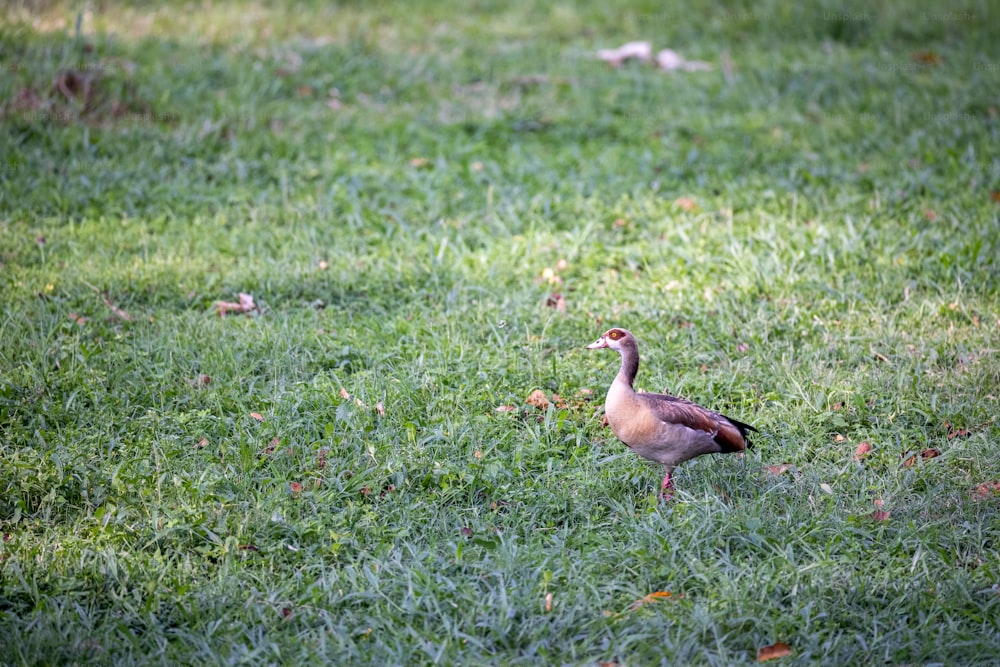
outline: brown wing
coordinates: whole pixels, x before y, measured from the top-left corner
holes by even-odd
[[[746,438],[748,432],[758,430],[753,427],[702,407],[690,401],[663,394],[637,394],[640,399],[646,402],[661,421],[673,424],[680,424],[692,429],[703,431],[712,435],[715,442],[726,452],[736,452],[745,450],[749,444]]]

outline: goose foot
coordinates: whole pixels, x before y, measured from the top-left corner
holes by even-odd
[[[672,498],[673,488],[673,481],[670,473],[667,473],[663,480],[660,494],[660,498],[664,501],[668,501]]]

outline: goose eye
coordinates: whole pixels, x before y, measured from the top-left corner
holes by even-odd
[[[621,334],[616,330],[611,332],[610,331],[609,337],[615,340],[619,338]]]

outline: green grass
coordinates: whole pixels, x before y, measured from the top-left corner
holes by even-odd
[[[823,2],[688,7],[685,3],[196,3],[122,3],[11,2],[0,21],[0,520],[0,664],[596,664],[742,664],[778,640],[794,649],[780,664],[990,664],[1000,652],[1000,494],[977,499],[976,486],[1000,479],[1000,227],[998,135],[1000,32],[996,2],[966,2],[934,15],[902,0],[845,7]],[[764,433],[745,457],[704,457],[681,468],[674,502],[657,502],[659,470],[633,456],[600,425],[599,406],[618,359],[582,348],[610,325],[628,326],[641,341],[643,388],[672,391],[755,424]],[[593,52],[636,38],[715,64],[713,72],[669,74],[640,66],[607,69]],[[212,304],[251,292],[262,311],[219,318]],[[524,404],[535,388],[569,399],[542,412]],[[903,466],[906,457],[930,447],[942,455]],[[792,463],[796,474],[766,475],[765,466]],[[545,305],[554,291],[565,295],[566,313]],[[852,458],[862,440],[875,448],[862,463]],[[656,590],[672,597],[634,606]],[[877,499],[891,518],[873,520]]]

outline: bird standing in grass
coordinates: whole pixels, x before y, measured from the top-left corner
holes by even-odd
[[[713,453],[732,453],[744,451],[748,445],[747,436],[749,431],[758,431],[754,427],[702,407],[694,403],[665,394],[637,393],[633,387],[639,364],[639,354],[636,339],[628,330],[612,327],[586,348],[591,349],[610,348],[621,354],[621,367],[608,391],[605,403],[605,414],[615,436],[640,456],[663,465],[666,473],[663,480],[661,494],[664,499],[670,499],[673,490],[672,474],[675,466],[698,456]]]

